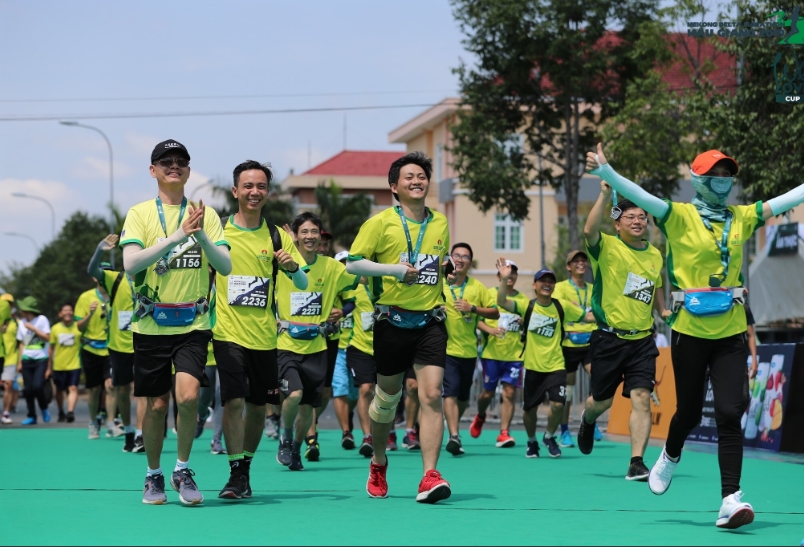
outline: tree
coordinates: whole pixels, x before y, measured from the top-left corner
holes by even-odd
[[[471,70],[464,62],[454,71],[459,77],[463,106],[453,127],[455,167],[473,202],[485,212],[493,208],[508,212],[515,219],[527,219],[530,201],[525,192],[538,180],[556,187],[564,186],[567,199],[569,239],[573,248],[579,245],[577,209],[578,184],[582,175],[585,154],[596,142],[596,127],[621,109],[627,83],[642,74],[644,63],[629,54],[639,35],[640,24],[653,19],[656,11],[657,0],[452,0],[454,14],[466,38],[462,43],[477,59],[477,66]]]
[[[270,185],[268,198],[261,212],[262,217],[280,227],[284,225],[292,222],[295,217],[295,208],[293,202],[288,198],[279,184],[272,182]],[[232,194],[231,185],[219,178],[212,187],[213,194],[224,199],[224,205],[216,210],[221,217],[228,216],[236,213],[239,209],[239,204]]]
[[[87,213],[79,211],[73,214],[65,223],[56,239],[45,247],[31,266],[12,265],[8,273],[0,274],[0,284],[17,299],[30,295],[37,298],[41,312],[53,321],[57,317],[61,304],[70,303],[74,305],[81,293],[93,287],[94,282],[87,272],[87,266],[98,244],[108,233],[108,220],[99,216],[90,217]],[[116,267],[122,270],[122,255],[118,251]]]
[[[371,213],[372,199],[366,194],[356,194],[349,196],[344,196],[341,187],[336,184],[333,179],[326,184],[322,183],[317,186],[315,193],[318,214],[327,230],[332,233],[336,243],[345,248],[350,247],[360,228],[369,217]]]

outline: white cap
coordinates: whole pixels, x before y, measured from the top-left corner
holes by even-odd
[[[515,263],[515,262],[509,259],[506,259],[506,265],[509,266],[513,267],[518,269],[518,267]]]
[[[338,261],[342,261],[347,259],[349,255],[349,251],[341,251],[336,254],[334,258]]]

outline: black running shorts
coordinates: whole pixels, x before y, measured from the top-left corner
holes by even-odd
[[[376,384],[376,366],[374,356],[368,354],[350,345],[347,349],[347,366],[350,370],[353,378],[354,386],[358,388],[364,384]]]
[[[224,404],[229,400],[244,398],[247,403],[259,406],[267,404],[280,404],[277,356],[277,350],[257,350],[249,349],[232,342],[213,340],[213,347],[219,375],[221,400]]]
[[[565,362],[565,366],[567,373],[574,373],[578,371],[579,366],[584,366],[591,363],[591,345],[587,346],[579,347],[562,347],[562,350]]]
[[[286,396],[293,392],[301,390],[302,396],[300,404],[310,405],[316,408],[321,407],[322,397],[327,369],[327,350],[321,351],[313,354],[303,355],[280,349],[277,354],[280,389]]]
[[[162,397],[171,391],[173,380],[172,367],[175,367],[175,373],[186,373],[197,379],[202,387],[208,387],[209,383],[205,371],[209,342],[213,334],[208,330],[196,330],[188,333],[167,335],[146,335],[133,333],[134,349],[134,397]]]
[[[477,361],[477,357],[469,358],[460,358],[447,355],[443,381],[443,388],[442,395],[444,398],[449,397],[456,397],[458,401],[469,401],[472,383]]]
[[[539,372],[531,370],[526,370],[524,382],[524,402],[523,407],[525,411],[531,410],[543,402],[546,396],[551,402],[564,404],[566,396],[566,370],[560,370],[552,372]]]
[[[659,352],[651,335],[638,340],[625,340],[612,333],[598,330],[593,333],[591,340],[593,365],[590,386],[591,393],[595,401],[604,401],[614,397],[620,383],[624,383],[622,395],[628,399],[632,390],[638,388],[644,388],[652,392],[655,384],[656,362]]]
[[[110,365],[109,356],[100,356],[90,352],[85,349],[81,349],[80,353],[82,370],[84,370],[85,380],[85,385],[88,390],[103,385],[106,378],[110,377]]]
[[[110,357],[111,378],[113,387],[125,386],[130,385],[134,380],[134,354],[115,351],[110,349],[109,351]]]
[[[336,339],[334,340],[327,340],[327,368],[324,388],[331,388],[338,354],[340,339]]]
[[[386,320],[376,322],[374,329],[374,355],[377,366],[377,375],[392,376],[405,373],[414,364],[444,367],[446,360],[446,349],[448,336],[444,323],[432,320],[424,327],[420,329],[405,329],[394,326]]]

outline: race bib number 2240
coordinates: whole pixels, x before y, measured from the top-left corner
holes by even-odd
[[[416,263],[414,267],[419,271],[419,275],[416,284],[434,286],[439,284],[439,270],[440,264],[438,255],[419,254]],[[400,258],[400,262],[409,262],[408,257],[408,253],[401,253]]]

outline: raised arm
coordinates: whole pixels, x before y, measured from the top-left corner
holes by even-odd
[[[512,272],[512,267],[510,266],[505,258],[501,257],[496,264],[500,277],[500,282],[497,293],[497,307],[503,309],[512,313],[516,313],[516,303],[512,300],[508,299],[506,295],[507,291],[507,284]]]
[[[763,219],[766,220],[772,216],[780,215],[797,206],[804,203],[804,183],[786,193],[771,199],[763,204]]]
[[[103,271],[100,267],[101,258],[103,253],[104,252],[112,250],[118,242],[119,238],[116,234],[108,234],[98,245],[91,259],[86,272],[91,276],[103,283],[104,275]]]
[[[659,198],[649,193],[633,182],[617,173],[608,163],[603,151],[602,143],[598,143],[596,152],[588,152],[586,162],[587,169],[590,173],[601,177],[615,190],[656,218],[663,218],[669,209],[669,205]]]
[[[611,201],[612,190],[610,185],[601,179],[601,192],[597,200],[589,214],[584,229],[584,233],[587,244],[590,248],[595,247],[598,243],[600,239],[600,233],[599,231],[606,208]]]

